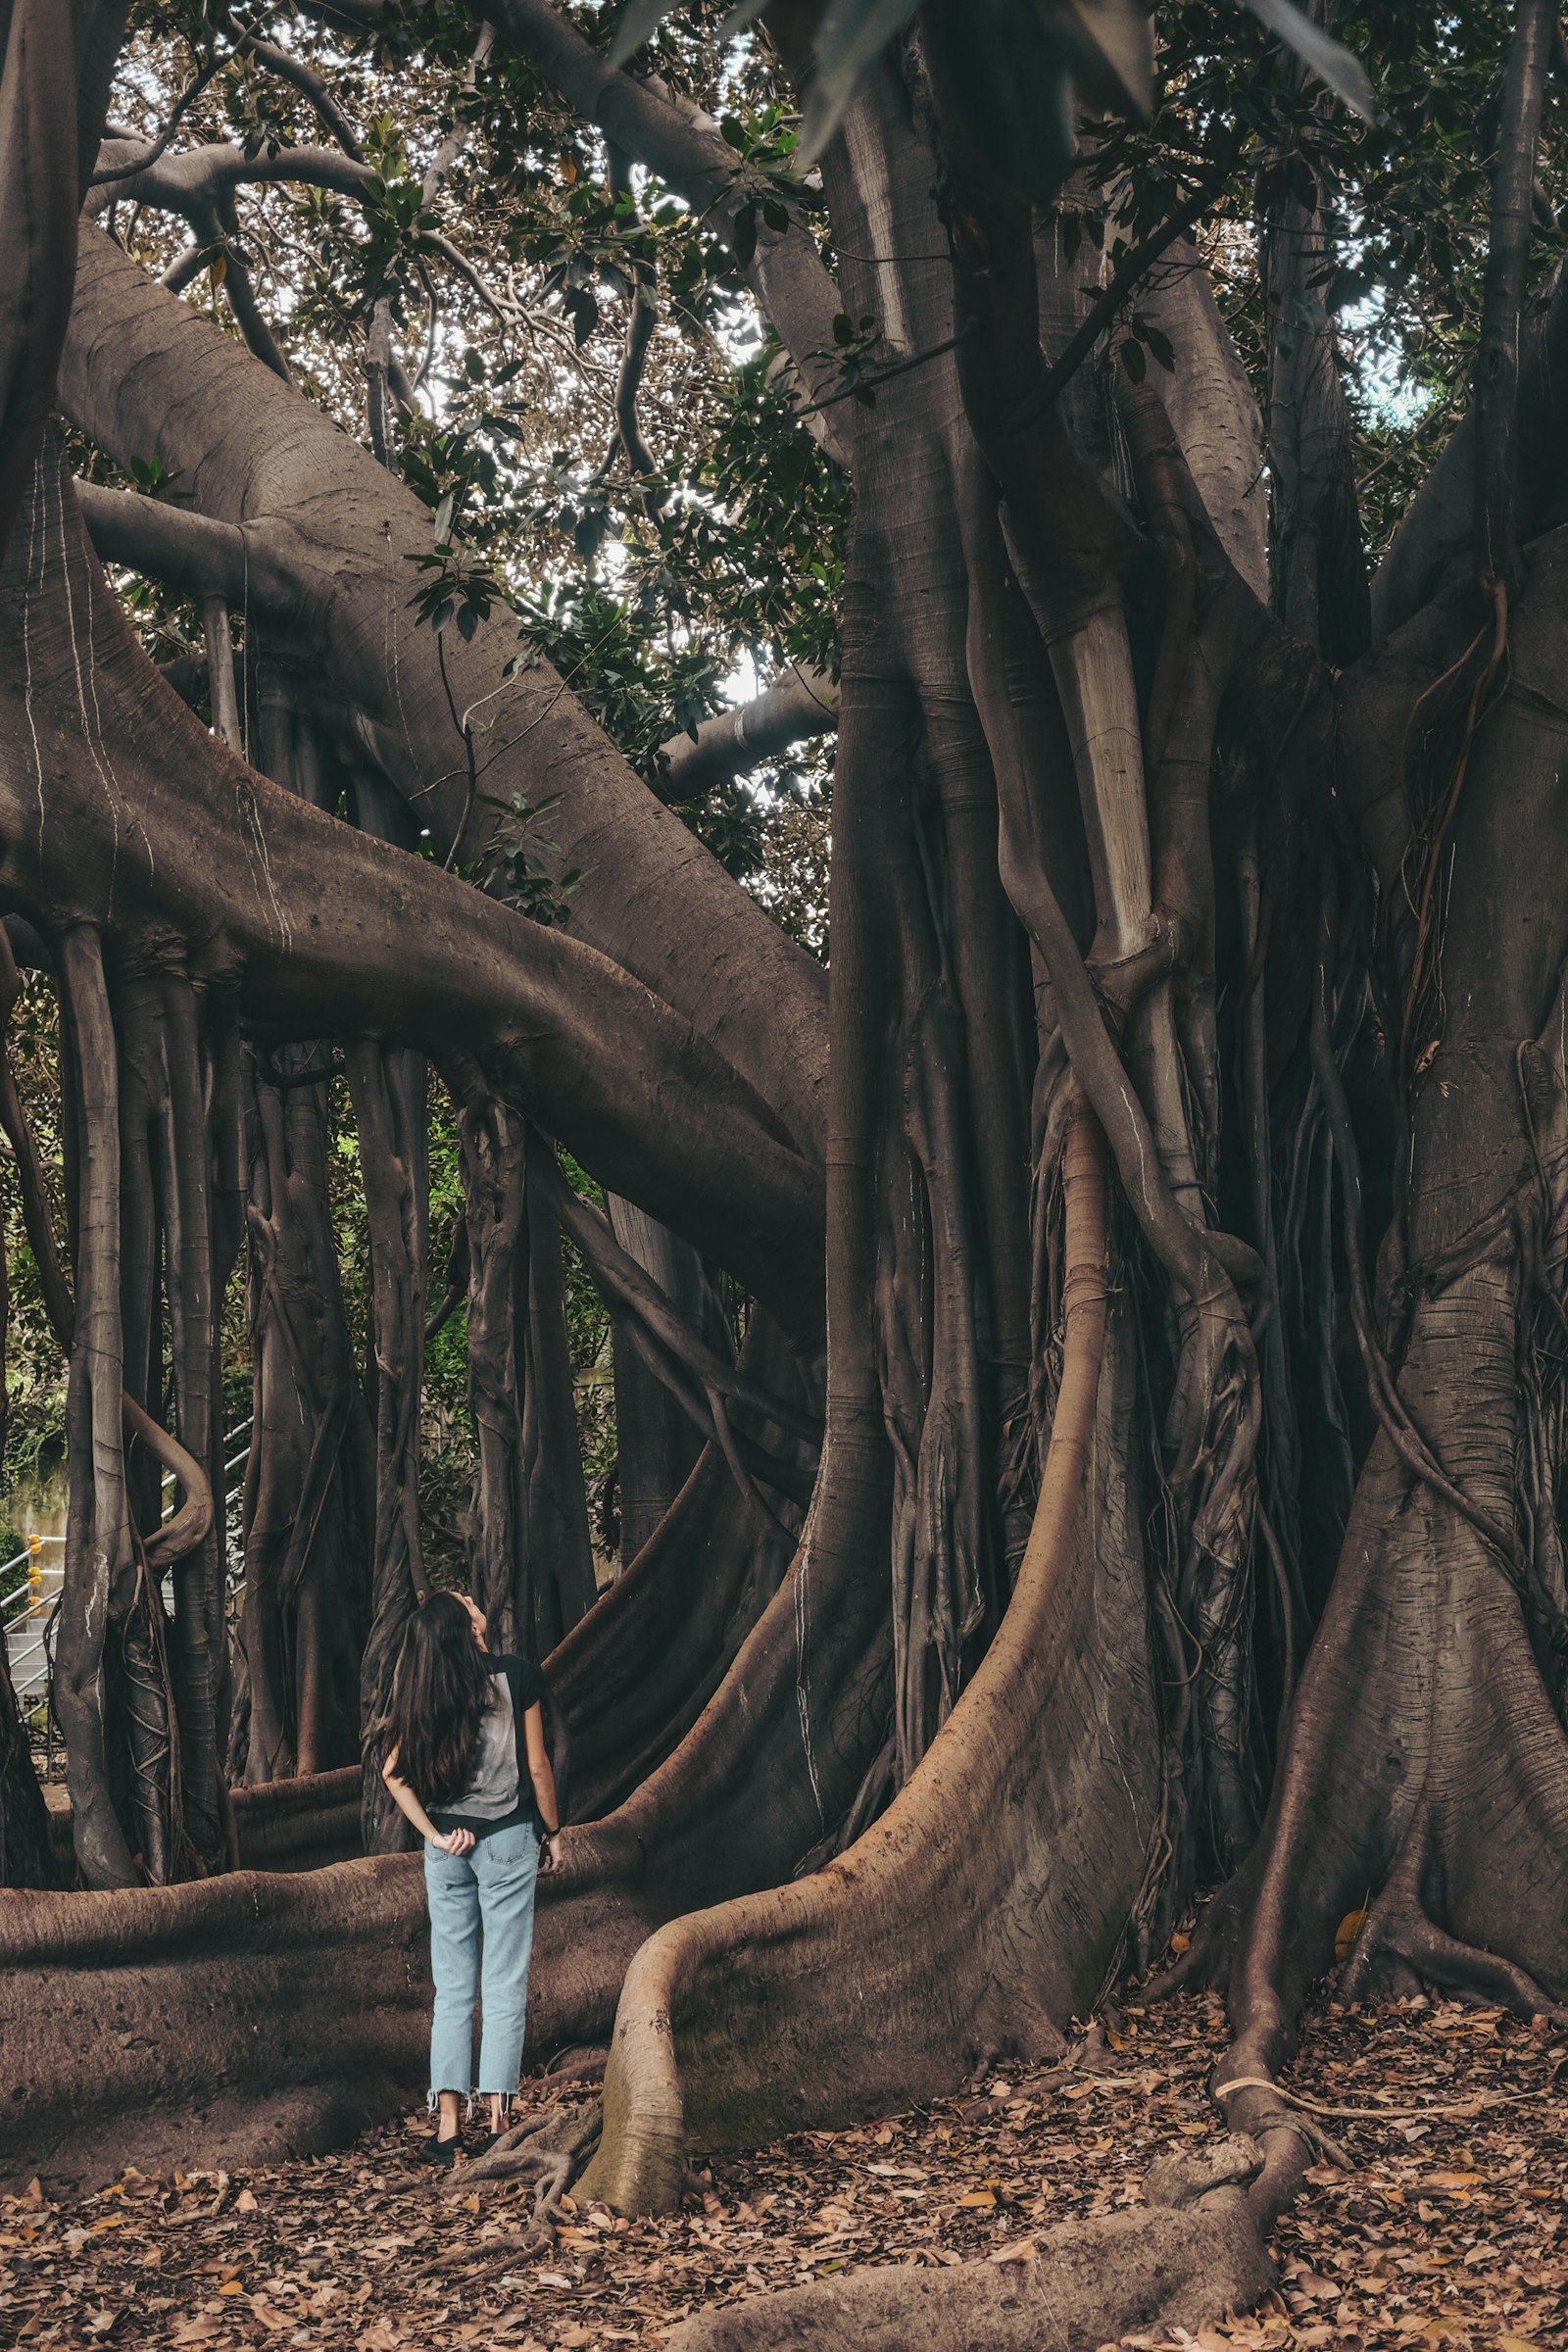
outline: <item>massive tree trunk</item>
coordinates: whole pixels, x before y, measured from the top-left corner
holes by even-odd
[[[539,1172],[546,1148],[513,1112],[470,1077],[463,1091],[461,1125],[469,1271],[468,1347],[470,1401],[478,1440],[478,1469],[474,1498],[474,1587],[499,1645],[546,1657],[593,1602],[595,1586],[564,1305],[561,1235],[553,1203]],[[541,1181],[529,1182],[530,1159]]]
[[[1176,365],[1164,388],[1123,358],[1137,275],[1113,287],[974,152],[956,9],[934,7],[870,69],[822,167],[844,314],[867,334],[874,400],[829,404],[856,474],[833,824],[831,992],[694,847],[542,664],[509,680],[504,620],[443,648],[410,617],[404,559],[427,544],[423,511],[301,397],[89,231],[65,387],[73,418],[113,454],[177,469],[197,511],[92,493],[97,544],[258,617],[339,758],[372,762],[453,855],[474,853],[467,721],[500,706],[499,791],[563,792],[562,858],[585,874],[565,939],[252,777],[151,682],[76,531],[56,458],[43,466],[0,592],[0,891],[46,935],[70,1013],[74,1323],[73,1523],[61,1661],[81,1871],[113,1903],[96,1929],[64,1897],[10,1898],[0,2021],[44,2013],[29,2160],[64,2150],[88,2081],[100,2147],[130,2150],[142,2100],[172,2135],[208,2079],[230,2151],[332,2129],[351,2073],[390,2101],[418,2067],[417,1872],[386,1857],[321,1880],[141,1888],[221,1859],[211,1535],[194,1523],[170,1671],[147,1599],[145,1495],[121,1445],[122,1385],[152,1399],[168,1317],[180,1435],[212,1458],[202,1381],[222,1245],[218,1083],[197,1170],[178,1161],[164,1109],[250,1023],[277,1078],[303,1077],[295,1040],[344,1042],[370,1207],[377,1374],[371,1720],[419,1571],[416,1406],[423,1297],[420,1062],[433,1055],[464,1099],[480,1583],[511,1639],[546,1648],[587,1597],[565,1436],[558,1239],[568,1232],[637,1356],[704,1443],[671,1506],[550,1662],[575,1753],[565,1865],[540,1901],[534,2043],[615,2035],[593,2190],[629,2209],[675,2199],[688,2144],[722,2146],[931,2094],[994,2052],[1045,2052],[1124,1956],[1145,1963],[1196,1884],[1228,1873],[1187,1965],[1228,1984],[1237,2035],[1223,2105],[1268,2151],[1252,2211],[1265,2220],[1300,2175],[1302,2143],[1269,2089],[1311,1976],[1370,1888],[1348,1989],[1436,1982],[1541,2008],[1568,1997],[1560,1334],[1568,1239],[1562,667],[1568,566],[1554,503],[1562,295],[1521,329],[1549,11],[1524,0],[1503,95],[1478,406],[1380,588],[1374,653],[1316,181],[1261,181],[1271,516],[1261,545],[1257,415],[1191,247],[1147,295]],[[546,1137],[753,1293],[741,1360],[713,1348],[631,1235],[565,1188]],[[603,70],[536,0],[506,0],[504,25],[628,141],[693,124],[667,93]],[[237,1959],[266,2018],[318,1993],[305,2093],[220,2009]],[[61,2023],[69,1967],[100,1968],[151,2035],[117,2048],[105,2006]],[[800,325],[802,224],[792,210],[754,270]],[[177,2048],[169,2004],[181,1967],[203,2024]],[[168,1066],[150,1049],[152,974],[171,1011]],[[391,2007],[357,2012],[367,1951]],[[817,1431],[824,1229],[829,1359]],[[1070,194],[1103,232],[1091,173]],[[146,1703],[114,1697],[127,1658]]]
[[[1508,687],[1458,754],[1467,761],[1444,872],[1441,1012],[1416,995],[1417,925],[1401,923],[1396,970],[1414,1011],[1409,1181],[1380,1265],[1377,1347],[1388,1355],[1380,1430],[1360,1478],[1338,1573],[1301,1685],[1260,1844],[1207,1920],[1194,1963],[1227,1984],[1239,2039],[1230,2072],[1256,2078],[1280,2065],[1310,1981],[1331,1961],[1339,1922],[1364,1910],[1344,1984],[1348,1994],[1410,1989],[1418,1981],[1548,2013],[1568,1994],[1568,1738],[1564,1731],[1565,1588],[1556,1502],[1563,1445],[1555,1336],[1562,1314],[1565,1116],[1562,718],[1553,697],[1568,611],[1568,549],[1555,531],[1525,552],[1523,586],[1508,608]],[[1346,700],[1356,803],[1384,889],[1394,892],[1411,848],[1387,790],[1435,652],[1431,624],[1412,647],[1396,638]],[[1472,615],[1461,598],[1446,616],[1449,641],[1467,639]]]

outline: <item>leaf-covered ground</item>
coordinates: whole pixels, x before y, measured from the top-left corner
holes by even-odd
[[[1216,2005],[1188,2000],[1111,2014],[1065,2071],[1001,2067],[967,2095],[877,2126],[792,2137],[759,2155],[705,2167],[675,2219],[626,2224],[600,2208],[568,2211],[553,2251],[521,2260],[493,2241],[521,2233],[531,2200],[523,2189],[449,2187],[409,2160],[422,2116],[373,2132],[343,2154],[267,2171],[124,2180],[77,2202],[54,2203],[40,2184],[0,2204],[0,2343],[322,2347],[322,2352],[495,2346],[517,2352],[653,2344],[693,2309],[794,2283],[840,2266],[1015,2258],[1052,2223],[1139,2202],[1147,2165],[1163,2148],[1216,2132],[1204,2085],[1226,2037]],[[1327,2121],[1353,2169],[1314,2166],[1309,2194],[1278,2230],[1282,2286],[1260,2312],[1194,2337],[1126,2339],[1132,2344],[1424,2352],[1429,2348],[1568,2346],[1568,2149],[1563,2131],[1563,2045],[1496,2013],[1420,2001],[1378,2012],[1326,2010],[1312,2020],[1291,2089],[1327,2107],[1396,2111]]]

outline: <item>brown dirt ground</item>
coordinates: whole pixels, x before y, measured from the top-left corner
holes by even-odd
[[[521,2260],[487,2242],[526,2225],[526,2190],[449,2188],[408,2160],[423,2116],[378,2130],[339,2155],[253,2172],[126,2179],[89,2197],[56,2204],[39,2184],[0,2204],[0,2345],[317,2346],[323,2352],[432,2352],[452,2346],[545,2352],[660,2344],[672,2325],[695,2310],[858,2265],[1009,2259],[1054,2222],[1138,2203],[1148,2163],[1162,2150],[1217,2132],[1205,2085],[1226,2034],[1217,2003],[1191,1998],[1108,2012],[1068,2071],[998,2065],[967,2094],[877,2125],[794,2136],[759,2153],[703,2166],[677,2217],[627,2224],[600,2208],[567,2211],[553,2252]],[[1259,2312],[1191,2335],[1124,2339],[1139,2349],[1394,2352],[1568,2346],[1568,2150],[1562,2128],[1568,2043],[1499,2014],[1433,2000],[1375,2011],[1327,2006],[1311,2019],[1290,2087],[1333,2107],[1428,2111],[1330,2121],[1351,2169],[1315,2164],[1303,2201],[1278,2227],[1281,2285]],[[537,2081],[524,2087],[534,2105],[559,2094]]]

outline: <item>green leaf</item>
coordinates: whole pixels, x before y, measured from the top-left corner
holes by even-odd
[[[1319,79],[1355,114],[1370,122],[1375,118],[1375,98],[1363,66],[1347,47],[1310,20],[1293,0],[1241,0],[1244,5],[1296,53]]]
[[[1166,372],[1174,372],[1176,364],[1174,348],[1167,334],[1144,313],[1135,311],[1129,322],[1133,333]]]

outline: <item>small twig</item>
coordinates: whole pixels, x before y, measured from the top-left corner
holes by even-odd
[[[1094,303],[1040,383],[1015,414],[1014,424],[1022,427],[1046,413],[1092,351],[1101,334],[1109,325],[1133,289],[1168,249],[1195,224],[1223,187],[1239,158],[1239,147],[1233,142],[1227,155],[1164,222],[1133,249]]]
[[[821,412],[847,399],[856,398],[955,350],[977,330],[972,322],[956,333],[922,352],[902,360],[877,372],[800,408],[797,413],[806,416]]]
[[[165,126],[154,144],[130,163],[95,172],[88,184],[94,187],[134,176],[156,163],[166,151],[182,118],[220,71],[244,50],[254,36],[255,30],[270,12],[265,4],[238,38],[234,50],[224,56],[217,57],[198,75],[176,102]]]

